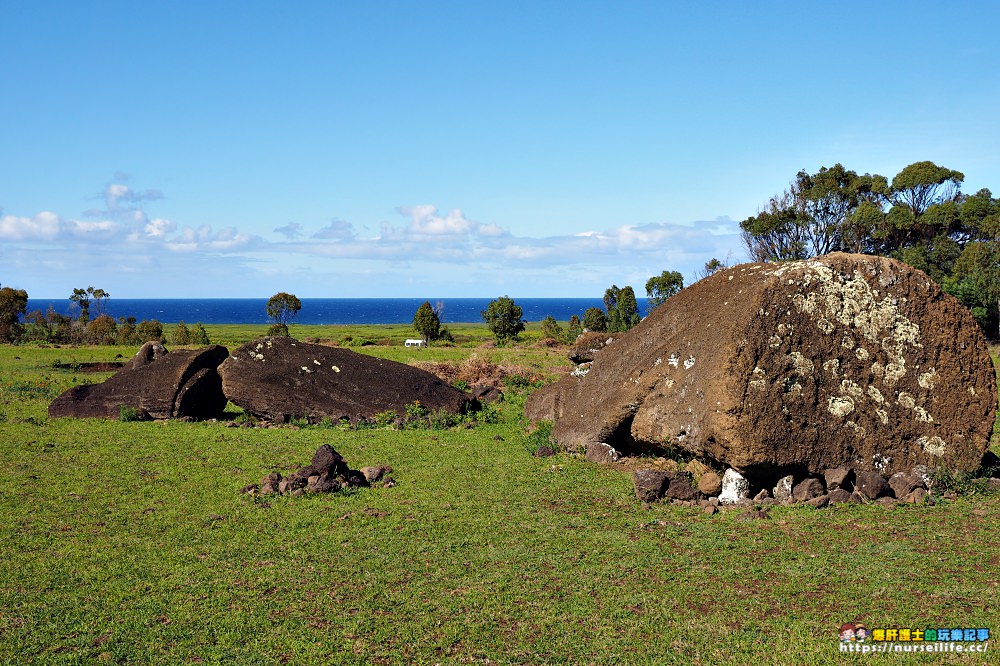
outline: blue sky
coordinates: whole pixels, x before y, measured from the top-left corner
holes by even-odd
[[[98,285],[117,297],[265,297],[282,290],[306,297],[600,296],[611,283],[643,289],[646,279],[666,269],[682,271],[688,283],[710,258],[744,261],[737,224],[786,187],[797,171],[834,165],[890,176],[914,161],[929,160],[966,173],[964,191],[1000,190],[998,9],[994,3],[496,2],[40,2],[0,3],[4,40],[0,58],[0,283],[46,298],[67,297],[73,287]]]

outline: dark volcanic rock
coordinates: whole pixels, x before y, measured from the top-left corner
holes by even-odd
[[[68,416],[82,418],[119,418],[122,407],[135,409],[140,416],[147,415],[151,418],[212,418],[221,415],[226,404],[220,377],[216,369],[229,354],[224,346],[214,345],[196,350],[180,350],[168,354],[160,343],[146,343],[140,350],[136,357],[103,383],[77,386],[66,391],[54,400],[48,411],[51,418]]]
[[[856,492],[868,499],[874,500],[887,494],[890,487],[886,479],[876,472],[859,472],[856,476],[855,488]]]
[[[228,399],[256,417],[284,423],[293,418],[306,418],[314,423],[324,419],[357,421],[390,410],[402,415],[408,405],[418,402],[428,411],[460,412],[470,404],[470,396],[425,371],[403,364],[356,353],[350,350],[306,343],[283,337],[266,337],[241,346],[219,367],[223,390]]]
[[[588,332],[580,333],[569,352],[568,357],[573,363],[578,364],[592,362],[596,354],[606,347],[609,343],[613,342],[615,335],[603,332]]]
[[[662,498],[665,490],[670,482],[670,478],[668,474],[662,470],[650,469],[641,469],[633,471],[633,481],[634,489],[637,499],[642,502],[649,503],[655,502]]]
[[[681,291],[597,355],[586,375],[567,377],[532,394],[525,409],[530,419],[554,420],[553,437],[567,448],[603,441],[626,453],[671,446],[763,479],[776,469],[801,469],[813,475],[840,466],[890,475],[918,464],[970,471],[978,466],[989,440],[996,409],[996,380],[983,335],[968,310],[921,272],[893,259],[837,253],[811,260],[772,264],[746,264],[716,273]]]

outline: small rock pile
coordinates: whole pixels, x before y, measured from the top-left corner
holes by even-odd
[[[918,464],[908,471],[898,472],[887,478],[877,472],[857,470],[844,466],[825,470],[821,475],[784,475],[773,484],[749,479],[733,469],[727,469],[723,475],[695,459],[683,464],[667,463],[660,467],[639,469],[633,472],[633,483],[637,500],[646,503],[668,500],[680,505],[699,506],[711,513],[724,506],[768,506],[801,503],[818,508],[833,504],[875,502],[888,506],[897,503],[933,503],[935,499],[931,469]],[[1000,490],[1000,479],[988,479],[988,487]]]
[[[243,488],[241,492],[254,495],[284,495],[301,496],[307,493],[330,493],[353,487],[365,487],[378,483],[383,487],[395,487],[394,479],[385,475],[392,472],[392,468],[387,466],[365,467],[358,470],[352,470],[337,451],[327,443],[318,448],[310,464],[284,477],[278,472],[272,472],[262,478],[260,484],[251,484]]]

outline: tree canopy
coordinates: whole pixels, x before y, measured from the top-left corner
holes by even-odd
[[[10,287],[1,287],[0,292],[0,342],[18,342],[22,331],[22,325],[19,318],[26,313],[28,296],[24,289],[14,289]]]
[[[416,331],[421,334],[426,342],[436,339],[439,335],[440,331],[440,320],[438,315],[434,308],[430,305],[429,301],[425,301],[417,310],[414,316],[413,322],[413,326]]]
[[[683,278],[682,274],[676,271],[670,271],[664,270],[660,276],[650,277],[645,286],[650,311],[663,303],[670,297],[679,292],[683,287]],[[709,265],[706,264],[706,271]]]
[[[486,310],[482,311],[481,315],[493,334],[498,344],[504,344],[511,340],[516,340],[525,327],[525,323],[522,319],[523,311],[510,297],[505,295],[494,300],[489,304]]]
[[[1000,337],[1000,270],[996,269],[1000,251],[1000,203],[987,188],[969,196],[961,192],[964,173],[926,161],[909,164],[891,179],[877,174],[860,175],[837,164],[831,168],[822,167],[815,175],[801,170],[785,192],[771,198],[758,213],[740,223],[744,243],[753,261],[776,261],[803,259],[835,251],[873,254],[898,259],[918,268],[940,283],[944,289],[970,307],[978,322],[991,337]]]
[[[266,307],[266,314],[277,326],[285,326],[296,318],[302,306],[301,301],[295,295],[283,292],[279,292],[271,297],[268,301]]]

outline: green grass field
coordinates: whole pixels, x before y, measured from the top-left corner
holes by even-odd
[[[116,422],[46,418],[47,404],[66,387],[107,377],[75,372],[72,364],[130,356],[136,348],[56,348],[0,346],[0,664],[102,664],[818,664],[872,661],[872,655],[841,655],[835,633],[844,621],[864,621],[869,628],[985,627],[1000,631],[1000,496],[974,493],[932,506],[777,507],[767,520],[742,522],[738,510],[710,516],[690,508],[662,505],[645,508],[635,500],[629,475],[567,454],[534,459],[523,415],[524,392],[509,391],[497,423],[444,430],[228,428],[221,422]],[[398,485],[324,496],[253,498],[238,491],[273,470],[287,472],[307,463],[319,444],[333,445],[353,467],[389,463]],[[455,347],[407,350],[397,345],[356,348],[397,360],[460,360],[474,354],[499,362],[516,362],[550,375],[566,364],[563,351],[528,345],[497,350],[476,346],[488,337],[482,327],[469,326]],[[300,338],[398,340],[413,335],[407,327],[303,327],[291,331]],[[979,663],[999,661],[995,652],[984,655],[878,655],[879,663]],[[207,327],[213,340],[233,345],[258,333],[250,327]]]

